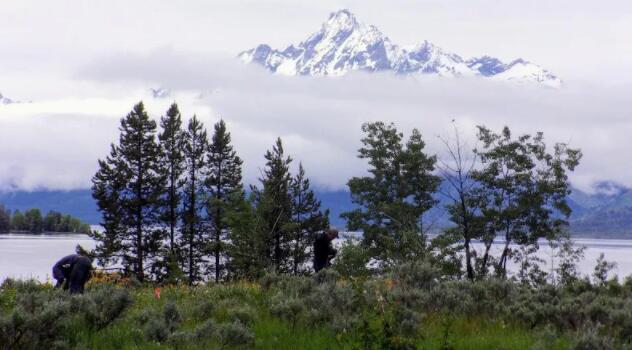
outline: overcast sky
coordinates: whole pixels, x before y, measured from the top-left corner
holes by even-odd
[[[106,156],[109,143],[117,139],[119,119],[141,98],[157,119],[175,99],[186,117],[197,114],[209,127],[221,117],[229,123],[237,149],[246,161],[246,179],[253,182],[258,176],[266,149],[281,135],[290,154],[303,163],[316,185],[341,189],[350,176],[361,174],[365,166],[355,158],[362,122],[377,120],[393,121],[404,131],[419,127],[432,152],[443,153],[436,136],[448,134],[453,118],[470,137],[477,123],[500,129],[505,124],[520,132],[543,131],[548,142],[568,142],[584,151],[584,160],[572,179],[575,184],[587,190],[594,181],[613,180],[632,186],[632,163],[625,155],[632,146],[632,110],[630,106],[632,86],[632,2],[571,0],[541,1],[444,0],[436,1],[359,1],[235,0],[222,2],[212,1],[57,1],[53,2],[3,1],[0,5],[0,93],[12,99],[33,102],[0,106],[0,189],[88,188],[98,158]],[[300,41],[319,28],[330,12],[348,7],[362,22],[375,25],[397,44],[406,45],[428,40],[445,49],[467,57],[487,54],[506,60],[522,57],[546,68],[564,80],[564,86],[558,90],[463,79],[403,79],[385,75],[352,74],[340,79],[279,77],[235,61],[235,54],[263,42],[279,48]],[[151,99],[149,88],[168,87],[173,93],[168,99]]]

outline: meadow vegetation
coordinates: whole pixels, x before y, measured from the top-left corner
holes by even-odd
[[[474,281],[451,278],[425,261],[399,265],[384,273],[354,277],[342,275],[332,268],[311,276],[297,276],[269,273],[256,282],[243,281],[221,284],[163,286],[157,289],[128,278],[101,274],[91,282],[84,295],[71,296],[46,284],[30,281],[5,280],[0,290],[0,349],[261,349],[628,349],[632,341],[632,280],[600,279],[602,266],[597,266],[592,279],[575,276],[562,282],[537,284],[521,283],[515,279],[492,278]]]

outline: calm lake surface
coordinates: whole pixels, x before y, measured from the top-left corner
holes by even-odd
[[[74,253],[76,245],[80,244],[87,249],[93,249],[95,245],[94,241],[86,235],[78,234],[57,234],[51,235],[45,234],[39,235],[17,234],[0,234],[0,282],[8,277],[25,279],[34,278],[41,281],[45,281],[52,278],[52,266],[62,257]]]
[[[0,234],[0,282],[9,277],[25,279],[34,278],[43,281],[51,279],[51,269],[55,262],[63,256],[74,253],[77,243],[88,249],[94,248],[95,244],[88,236],[79,234],[30,235],[24,234]],[[617,264],[613,272],[621,278],[632,274],[632,240],[588,239],[583,238],[575,240],[575,244],[587,247],[584,256],[584,260],[578,265],[582,274],[590,275],[600,254],[604,253],[607,260]],[[547,244],[542,244],[538,256],[546,262],[545,270],[547,271],[558,263],[554,253]],[[500,242],[493,249],[501,249]],[[516,269],[512,264],[509,269]]]

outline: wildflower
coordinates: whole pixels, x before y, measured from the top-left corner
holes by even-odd
[[[161,295],[161,289],[160,287],[156,287],[154,290],[154,296],[156,299],[160,299]]]

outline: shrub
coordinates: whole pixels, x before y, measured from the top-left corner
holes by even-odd
[[[601,336],[598,331],[595,327],[589,327],[581,332],[580,331],[574,343],[571,347],[572,350],[609,350],[614,349],[614,345],[612,339],[609,337]]]
[[[346,278],[368,278],[372,273],[368,266],[369,260],[369,253],[360,243],[350,239],[344,242],[339,250],[332,268],[342,276]]]
[[[440,271],[427,262],[423,261],[416,261],[414,262],[405,263],[395,267],[392,272],[393,278],[406,287],[424,289],[429,289],[438,283],[440,276]]]
[[[215,332],[218,338],[222,344],[227,345],[248,345],[254,343],[254,333],[245,325],[238,321],[235,321],[221,324],[216,328]]]
[[[62,349],[70,345],[66,340],[66,329],[68,325],[68,317],[71,313],[71,307],[68,301],[60,297],[60,292],[52,293],[44,291],[36,291],[30,290],[31,284],[26,292],[18,294],[15,307],[12,311],[6,314],[0,314],[0,343],[4,346],[3,350],[24,349]]]
[[[105,328],[115,320],[131,305],[132,301],[130,294],[127,290],[106,285],[98,288],[93,289],[88,293],[74,299],[76,305],[74,306],[78,312],[83,313],[86,322],[90,328],[98,330]]]
[[[164,342],[170,339],[173,334],[175,334],[182,321],[182,317],[176,305],[172,302],[167,302],[164,307],[162,313],[160,313],[153,311],[145,311],[139,315],[138,321],[144,326],[143,329],[145,336],[148,340],[158,342]],[[180,334],[176,334],[177,337],[181,336]]]

